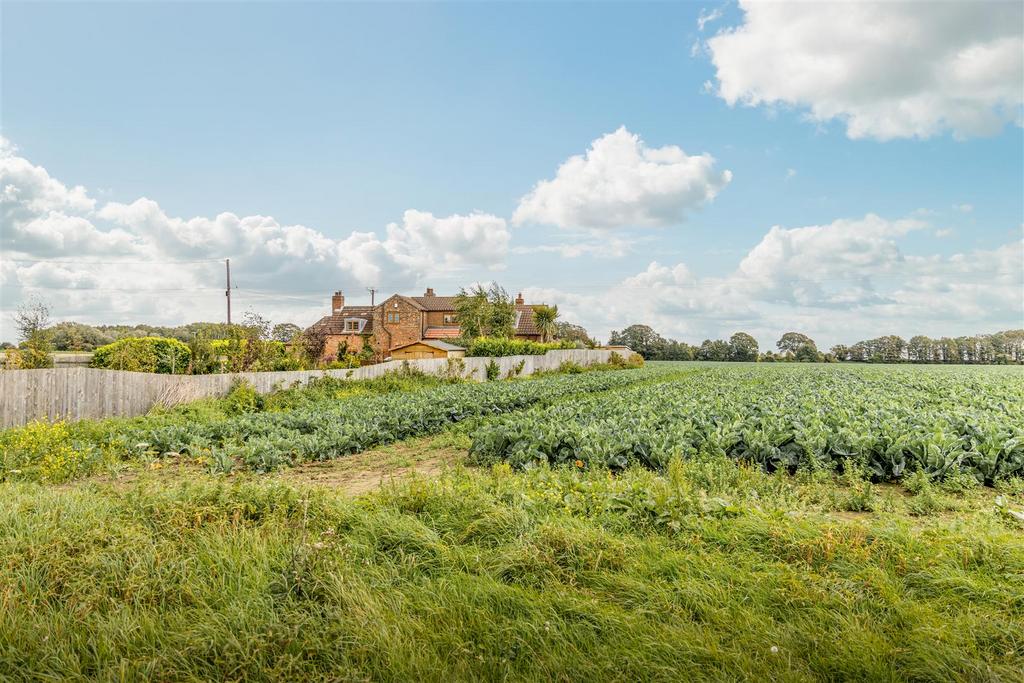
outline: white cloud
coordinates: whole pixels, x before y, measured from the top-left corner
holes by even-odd
[[[697,19],[698,31],[704,31],[706,25],[715,21],[722,17],[722,11],[716,8],[710,12],[702,9]]]
[[[910,233],[930,227],[918,219],[888,220],[871,214],[860,219],[841,219],[826,225],[791,228],[773,227],[742,259],[734,271],[723,277],[697,277],[685,263],[663,264],[655,260],[644,270],[600,292],[582,292],[532,289],[525,292],[532,298],[556,302],[569,320],[582,324],[600,337],[636,322],[648,323],[662,334],[695,344],[706,338],[726,338],[738,329],[751,332],[765,348],[790,328],[805,331],[825,347],[890,333],[906,337],[920,333],[934,336],[968,334],[1020,326],[1024,313],[1024,239],[990,250],[979,250],[948,256],[907,256],[898,245]]]
[[[385,291],[404,291],[427,277],[460,268],[502,269],[511,239],[505,219],[482,213],[441,217],[411,209],[381,232],[355,232],[338,239],[306,226],[283,224],[269,216],[238,216],[227,211],[212,217],[181,218],[168,215],[157,202],[144,197],[129,203],[110,202],[101,205],[80,186],[70,188],[18,154],[12,144],[0,136],[0,212],[4,227],[0,243],[3,253],[0,281],[5,286],[0,309],[5,318],[31,292],[50,300],[58,317],[107,322],[167,322],[222,317],[223,264],[215,260],[230,257],[239,311],[250,305],[270,314],[305,323],[326,307],[326,297],[335,289],[361,290],[370,285]],[[6,328],[0,338],[13,336]]]
[[[961,204],[954,204],[952,208],[956,211],[963,213],[969,213],[973,210],[974,206],[966,202]]]
[[[806,107],[812,120],[822,122],[837,119],[845,122],[849,138],[927,138],[950,130],[956,137],[995,134],[1008,122],[1021,123],[1021,108],[1024,101],[1024,7],[1020,2],[766,2],[739,0],[745,15],[742,25],[719,33],[707,42],[718,77],[718,94],[729,104]]]
[[[794,168],[790,168],[786,170],[785,180],[787,180],[788,181],[797,176],[797,172]]]
[[[634,226],[669,226],[684,221],[687,213],[712,200],[731,180],[731,171],[718,172],[714,169],[715,159],[707,154],[690,156],[677,146],[650,148],[636,135],[622,128],[595,140],[586,154],[571,157],[560,166],[554,179],[542,181],[528,194],[522,198],[513,216],[513,224],[534,223],[550,224],[563,228],[611,229]]]

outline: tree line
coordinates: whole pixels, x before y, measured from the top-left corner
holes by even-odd
[[[990,334],[934,339],[918,334],[907,341],[898,336],[889,335],[859,342],[850,346],[836,345],[826,352],[820,351],[813,339],[799,332],[787,332],[775,343],[775,349],[762,352],[753,336],[744,332],[737,332],[727,340],[706,339],[699,345],[692,345],[662,336],[648,325],[634,324],[619,332],[614,330],[609,337],[609,345],[626,345],[648,360],[692,360],[736,362],[852,362],[968,364],[1009,364],[1024,363],[1024,330],[1009,330]]]

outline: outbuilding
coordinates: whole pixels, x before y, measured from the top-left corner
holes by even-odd
[[[424,339],[393,348],[390,355],[393,360],[403,360],[429,358],[463,358],[466,352],[465,348],[439,340],[429,339]]]

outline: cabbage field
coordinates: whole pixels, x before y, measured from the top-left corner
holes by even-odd
[[[473,435],[472,454],[477,462],[507,461],[515,467],[528,468],[542,463],[622,469],[633,463],[662,470],[673,457],[722,456],[763,467],[766,471],[855,466],[877,480],[896,480],[917,470],[939,479],[951,473],[966,472],[987,485],[1000,478],[1024,476],[1024,371],[1020,368],[966,368],[870,366],[734,365],[701,365],[685,375],[665,375],[663,381],[609,391],[501,417],[482,426]]]
[[[1024,665],[1024,373],[1020,367],[931,367],[777,364],[650,363],[639,369],[606,370],[481,383],[451,383],[439,377],[390,377],[375,383],[322,382],[261,397],[243,385],[222,398],[124,420],[29,426],[0,433],[0,681],[678,681],[1020,681]],[[347,489],[357,477],[372,485]]]

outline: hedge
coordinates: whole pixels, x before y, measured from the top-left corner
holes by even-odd
[[[559,349],[570,349],[581,348],[577,342],[566,340],[548,343],[543,343],[520,339],[480,337],[471,341],[468,346],[466,355],[470,357],[493,357],[523,355],[544,355],[548,350]]]
[[[128,337],[100,347],[94,351],[90,366],[95,367],[131,371],[170,374],[182,374],[187,373],[191,359],[191,351],[187,345],[177,339],[160,337]]]

